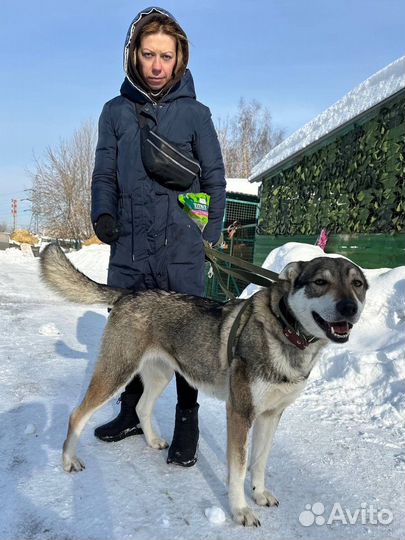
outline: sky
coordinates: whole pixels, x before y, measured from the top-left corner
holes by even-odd
[[[198,99],[210,107],[215,122],[235,113],[240,98],[259,101],[271,112],[275,125],[289,135],[331,105],[371,75],[404,54],[405,0],[237,0],[208,1],[170,0],[160,4],[177,18],[190,39],[190,69],[194,78]],[[35,157],[40,158],[47,147],[52,147],[69,138],[87,119],[96,122],[104,103],[118,94],[123,79],[122,52],[125,35],[131,21],[147,4],[126,0],[70,0],[68,4],[45,0],[0,0],[0,223],[11,223],[11,198],[19,200],[17,226],[27,226],[30,220],[29,203],[30,174],[34,169]]]

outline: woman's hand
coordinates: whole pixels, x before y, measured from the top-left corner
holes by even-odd
[[[109,214],[101,214],[94,225],[94,228],[96,235],[103,243],[110,244],[117,240],[119,237],[119,229],[115,219]]]

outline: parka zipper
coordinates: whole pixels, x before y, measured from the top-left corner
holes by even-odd
[[[131,244],[132,262],[136,261],[135,260],[134,245],[134,216],[133,207],[132,194],[130,194],[131,215]]]

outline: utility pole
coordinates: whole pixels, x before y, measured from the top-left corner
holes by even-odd
[[[16,229],[17,211],[17,199],[11,199],[11,212],[13,219],[13,233]]]
[[[21,199],[21,201],[29,201],[31,204],[31,209],[24,210],[25,212],[29,211],[31,212],[30,227],[31,230],[33,222],[34,224],[34,230],[35,234],[39,235],[39,215],[38,206],[37,204],[33,202],[34,195],[34,191],[31,187],[30,189],[25,189],[24,192],[31,192],[31,198],[26,197],[28,198]],[[36,197],[34,200],[37,201]]]

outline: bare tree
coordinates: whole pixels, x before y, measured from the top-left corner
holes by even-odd
[[[247,102],[241,97],[236,114],[231,117],[227,117],[225,121],[219,120],[215,123],[224,160],[226,177],[234,177],[247,178],[250,174],[252,169],[271,149],[282,141],[284,134],[283,130],[274,128],[269,110],[255,100]]]
[[[72,238],[79,239],[88,238],[93,232],[90,215],[91,195],[91,180],[93,168],[97,133],[95,124],[91,121],[87,121],[73,134],[72,138],[66,141],[62,140],[55,148],[47,147],[43,157],[35,160],[35,170],[30,172],[33,180],[32,195],[32,211],[41,226],[47,234],[61,238]]]

